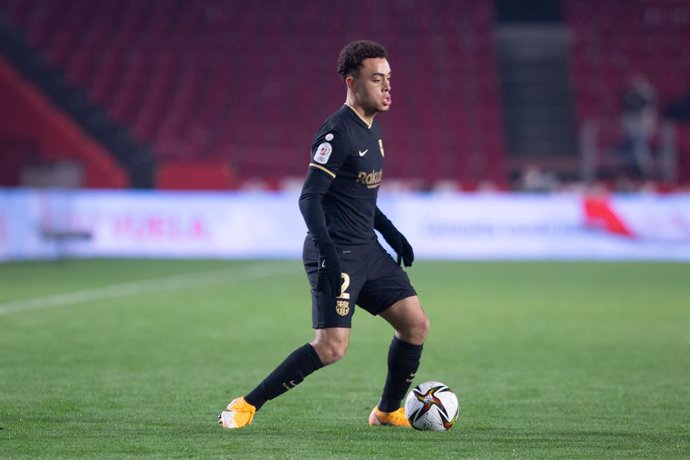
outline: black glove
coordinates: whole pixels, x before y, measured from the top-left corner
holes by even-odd
[[[377,209],[377,212],[375,220],[375,229],[379,231],[390,247],[396,252],[398,265],[400,265],[402,260],[405,267],[411,267],[414,260],[414,254],[413,249],[405,237],[397,229],[388,218]]]
[[[323,243],[317,248],[318,256],[318,265],[317,284],[316,289],[325,295],[334,298],[340,297],[341,281],[341,268],[337,249],[334,243],[333,242]]]
[[[390,229],[381,233],[387,243],[397,254],[397,264],[401,265],[401,259],[405,267],[411,267],[414,260],[414,253],[412,247],[404,236],[394,226]]]

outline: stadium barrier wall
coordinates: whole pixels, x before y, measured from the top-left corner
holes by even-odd
[[[0,137],[9,138],[29,138],[35,141],[42,160],[47,162],[70,160],[75,161],[84,166],[85,176],[83,186],[103,188],[119,188],[128,186],[128,179],[125,172],[102,146],[88,135],[68,116],[59,109],[45,96],[16,72],[9,63],[0,57]]]
[[[169,192],[161,191],[0,189],[0,261],[71,257],[218,258],[299,258],[306,229],[298,209],[296,192]],[[519,259],[662,260],[690,261],[690,194],[662,195],[616,195],[604,198],[588,197],[575,194],[449,194],[381,193],[379,205],[411,242],[419,259]]]

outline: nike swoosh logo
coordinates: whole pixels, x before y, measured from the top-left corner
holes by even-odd
[[[368,152],[368,149],[365,149],[367,150],[361,151],[358,152],[361,158],[362,157]]]

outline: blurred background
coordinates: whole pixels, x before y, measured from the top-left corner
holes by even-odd
[[[212,232],[203,211],[192,211],[180,223],[179,195],[164,195],[164,191],[234,192],[231,201],[246,192],[288,193],[289,219],[297,219],[295,234],[304,232],[292,195],[301,185],[308,161],[311,138],[322,121],[344,102],[344,86],[336,71],[337,54],[347,41],[368,37],[387,47],[393,72],[394,108],[380,118],[388,160],[382,194],[429,193],[462,203],[488,192],[523,199],[522,191],[599,197],[576,205],[583,226],[602,228],[616,237],[650,235],[656,240],[673,234],[674,244],[690,240],[687,193],[690,188],[690,4],[687,0],[361,0],[342,2],[297,0],[0,0],[0,184],[4,211],[0,215],[0,258],[8,258],[32,256],[18,250],[17,233],[27,237],[22,223],[37,231],[37,237],[72,245],[81,255],[89,255],[86,240],[99,240],[102,210],[126,195],[136,201],[121,206],[135,209],[148,199],[173,203],[174,211],[150,211],[158,217],[111,216],[110,233],[131,229],[175,238]],[[459,237],[478,230],[477,224],[437,222],[434,227]],[[250,224],[266,203],[233,214],[231,228]],[[630,194],[654,195],[658,201],[640,206],[630,205]],[[390,197],[391,213],[399,219],[419,210],[407,210]],[[511,200],[492,209],[491,216],[517,209]],[[546,199],[543,215],[568,206]],[[95,208],[85,214],[77,204],[90,197]],[[600,197],[625,192],[620,205]],[[553,237],[573,231],[569,220]],[[291,248],[257,255],[285,255]],[[438,238],[438,233],[422,233],[419,238]]]

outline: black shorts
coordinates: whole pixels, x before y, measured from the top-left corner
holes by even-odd
[[[350,328],[355,305],[359,306],[373,315],[377,315],[401,299],[417,295],[406,273],[401,268],[376,240],[364,245],[350,246],[338,246],[338,254],[340,259],[342,274],[341,296],[336,299],[335,305],[316,290],[318,263],[318,256],[312,240],[308,235],[304,243],[303,256],[304,266],[311,286],[312,302],[312,324],[314,329],[337,327]]]

